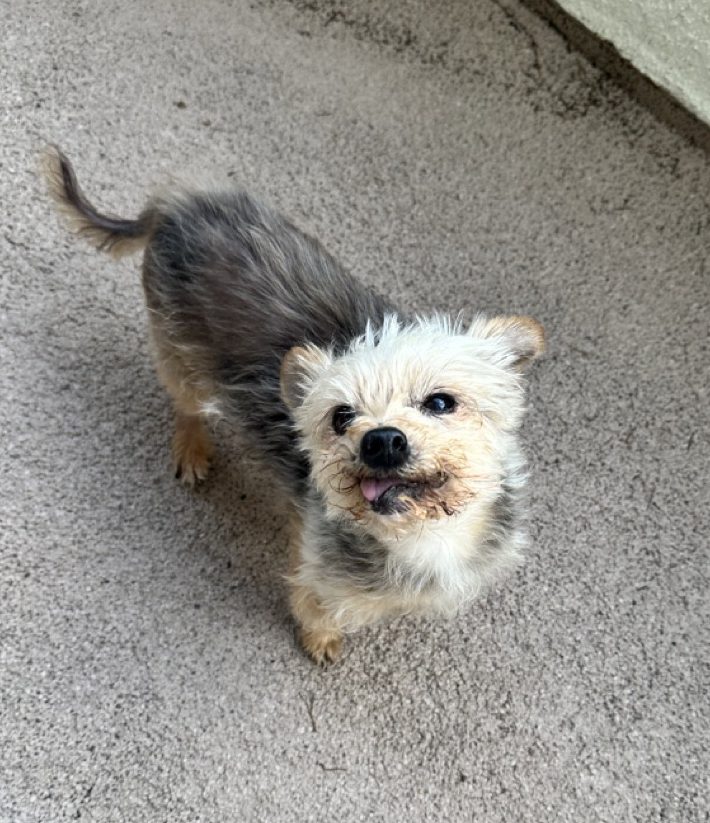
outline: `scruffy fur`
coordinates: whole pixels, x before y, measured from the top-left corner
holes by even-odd
[[[144,248],[143,278],[158,376],[175,403],[176,421],[173,450],[176,475],[190,485],[205,478],[213,449],[205,419],[215,413],[241,427],[292,503],[292,555],[289,577],[291,606],[305,650],[319,664],[338,657],[344,632],[388,616],[409,613],[452,613],[476,595],[481,587],[515,564],[526,541],[521,525],[525,467],[517,435],[524,409],[523,369],[544,351],[543,327],[529,317],[476,317],[468,327],[441,316],[402,318],[390,304],[353,279],[317,242],[278,214],[241,191],[179,192],[152,198],[135,221],[100,214],[82,194],[68,160],[55,148],[46,152],[45,173],[54,198],[77,230],[98,248],[120,255]],[[406,435],[407,461],[393,473],[365,465],[363,436],[386,425]],[[443,393],[456,401],[446,414],[428,410],[428,398]],[[345,407],[351,411],[345,429],[334,427],[334,410]],[[377,500],[370,500],[366,488],[378,482],[388,487]]]

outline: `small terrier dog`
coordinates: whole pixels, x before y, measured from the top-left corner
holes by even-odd
[[[85,199],[68,159],[57,149],[49,149],[45,170],[51,193],[76,230],[97,248],[117,256],[144,249],[142,273],[158,376],[172,398],[177,416],[172,448],[177,477],[190,486],[206,477],[213,449],[205,418],[216,413],[242,427],[290,500],[292,512],[290,603],[304,649],[317,664],[334,661],[340,654],[344,632],[389,616],[411,613],[453,613],[517,560],[526,541],[521,521],[526,471],[517,436],[524,410],[523,370],[544,351],[544,328],[530,317],[477,317],[467,326],[443,316],[401,318],[390,304],[349,275],[316,240],[243,191],[180,191],[152,197],[135,221],[102,214]]]

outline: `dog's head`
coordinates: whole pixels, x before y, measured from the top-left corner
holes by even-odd
[[[523,369],[544,350],[544,332],[538,321],[525,317],[477,318],[467,330],[443,318],[419,320],[406,327],[390,316],[381,329],[368,331],[339,356],[315,347],[297,347],[288,352],[281,368],[281,393],[295,420],[312,467],[312,481],[325,500],[328,516],[349,519],[375,536],[399,535],[421,525],[421,520],[451,517],[476,501],[492,499],[499,493],[505,459],[514,443],[524,409]]]

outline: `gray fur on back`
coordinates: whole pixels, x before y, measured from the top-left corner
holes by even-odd
[[[293,493],[303,495],[309,470],[305,455],[298,449],[292,420],[280,396],[279,372],[283,357],[291,347],[308,343],[341,351],[355,337],[363,333],[368,322],[379,327],[390,306],[346,272],[319,243],[278,214],[245,193],[239,191],[205,195],[197,194],[166,204],[156,204],[156,223],[144,257],[143,281],[148,305],[169,343],[189,353],[189,357],[216,387],[221,413],[239,423]]]

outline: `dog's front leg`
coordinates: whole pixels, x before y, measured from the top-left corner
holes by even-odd
[[[337,660],[342,650],[343,634],[335,619],[323,607],[317,595],[308,582],[308,572],[304,562],[302,550],[303,544],[303,526],[300,517],[293,515],[291,525],[291,553],[290,572],[288,580],[290,589],[289,600],[292,614],[298,625],[299,640],[303,648],[313,661],[320,665],[325,665]]]
[[[337,624],[327,612],[322,608],[316,595],[309,587],[296,583],[291,583],[290,602],[292,613],[299,626],[299,640],[303,648],[313,661],[320,665],[324,665],[336,661],[340,655],[342,648],[343,635]]]

